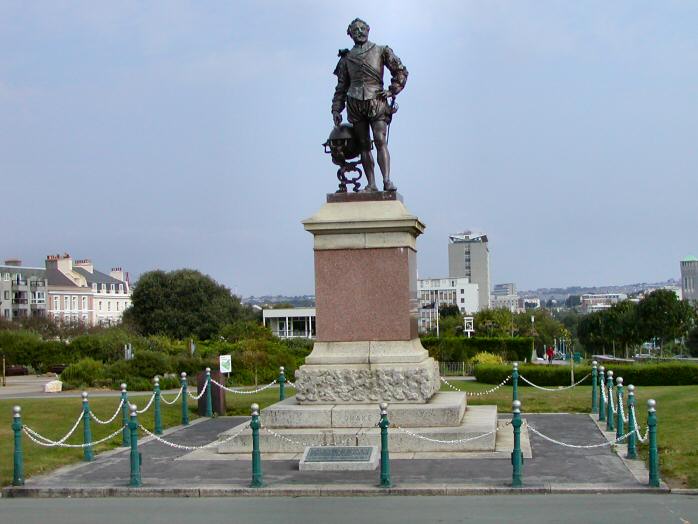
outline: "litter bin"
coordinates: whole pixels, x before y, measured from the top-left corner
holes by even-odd
[[[226,413],[225,390],[216,385],[212,381],[211,386],[212,409],[214,413],[220,416],[225,415]],[[206,412],[206,394],[204,394],[198,401],[197,411],[200,416],[205,416]],[[197,396],[202,390],[206,381],[206,372],[201,372],[197,374]],[[221,384],[225,384],[225,377],[221,372],[211,370],[211,378]]]

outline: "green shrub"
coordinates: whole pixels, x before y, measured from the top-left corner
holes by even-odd
[[[61,381],[73,385],[77,387],[86,386],[90,387],[94,386],[96,381],[105,378],[105,366],[100,362],[90,358],[85,358],[69,366],[61,373],[60,377]]]
[[[503,358],[499,355],[495,355],[491,353],[483,352],[479,352],[472,359],[474,363],[479,364],[503,364]]]
[[[532,339],[527,337],[474,337],[470,338],[460,337],[430,337],[421,338],[422,345],[428,350],[429,354],[437,360],[447,362],[471,360],[478,352],[485,352],[498,355],[505,359],[522,361],[530,357],[532,345]]]
[[[635,364],[611,364],[606,367],[614,372],[615,377],[623,377],[624,385],[647,386],[682,385],[691,385],[698,384],[698,365],[691,363],[637,363]],[[519,373],[538,386],[567,386],[571,384],[570,366],[529,365],[519,365]],[[496,384],[504,380],[513,371],[510,365],[488,365],[482,364],[475,367],[474,374],[478,382]],[[579,380],[592,370],[588,365],[575,366],[575,380]],[[519,380],[519,386],[526,386],[525,381]],[[582,384],[591,385],[590,378]]]
[[[157,375],[162,375],[173,371],[170,358],[164,353],[152,351],[140,351],[135,353],[134,358],[129,361],[131,374],[138,377],[151,379]]]

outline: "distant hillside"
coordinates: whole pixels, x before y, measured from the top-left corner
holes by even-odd
[[[523,297],[538,297],[542,300],[546,300],[554,299],[558,301],[563,301],[571,295],[578,295],[590,293],[623,293],[630,296],[647,290],[647,289],[660,288],[667,286],[680,286],[680,282],[675,279],[670,279],[662,282],[648,283],[640,283],[620,285],[595,286],[593,287],[574,286],[563,288],[541,288],[534,290],[519,291],[519,295]]]
[[[255,305],[262,307],[267,306],[272,306],[278,304],[289,304],[295,307],[315,307],[315,295],[289,296],[280,295],[270,296],[266,295],[264,296],[252,296],[243,298],[242,301],[244,304]]]

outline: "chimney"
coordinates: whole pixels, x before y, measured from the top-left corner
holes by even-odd
[[[115,267],[111,269],[110,276],[120,281],[124,281],[124,273],[121,267]]]
[[[54,268],[66,275],[72,273],[72,260],[69,254],[65,253],[67,254],[61,255],[48,255],[46,259],[45,265],[47,269]]]
[[[22,263],[22,259],[8,259],[4,261],[4,265],[15,267],[21,267]]]
[[[79,267],[83,269],[84,269],[90,273],[94,273],[94,269],[92,261],[88,259],[84,259],[80,260],[76,260],[73,265],[75,266],[73,267]]]

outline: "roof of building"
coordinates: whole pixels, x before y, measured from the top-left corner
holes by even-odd
[[[94,283],[101,284],[101,283],[118,284],[123,284],[123,282],[117,279],[99,271],[95,270],[92,273],[83,268],[74,266],[73,271],[77,272],[86,278],[88,284],[90,285]]]
[[[55,267],[50,267],[45,270],[48,281],[50,286],[58,286],[79,287],[71,279],[66,276]]]
[[[694,256],[690,255],[692,256],[687,256],[681,261],[686,262],[698,261],[698,257]]]
[[[462,232],[454,234],[449,236],[449,240],[451,243],[468,242],[489,242],[486,234],[482,232],[478,232],[467,230]]]
[[[0,273],[11,273],[15,274],[19,273],[26,279],[32,277],[37,277],[41,279],[46,278],[45,269],[41,268],[22,266],[4,265],[0,265]]]

